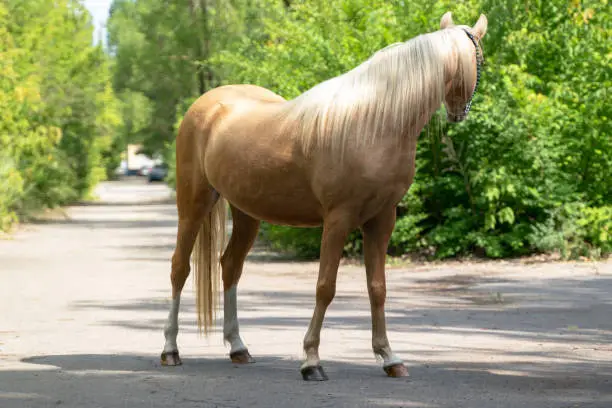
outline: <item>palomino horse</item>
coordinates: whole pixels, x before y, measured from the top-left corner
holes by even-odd
[[[384,306],[386,294],[385,259],[389,239],[395,224],[396,206],[411,185],[415,170],[415,152],[418,135],[443,102],[450,122],[457,122],[466,118],[479,79],[482,54],[479,41],[486,33],[488,19],[482,14],[474,27],[454,25],[450,12],[441,18],[440,30],[383,49],[351,71],[319,84],[293,100],[288,101],[266,89],[250,85],[223,86],[204,93],[189,109],[181,123],[176,142],[176,195],[179,219],[176,246],[172,261],[172,305],[164,330],[166,342],[161,358],[163,365],[181,365],[177,344],[180,295],[190,271],[190,258],[193,248],[198,326],[206,334],[213,323],[218,302],[219,275],[222,275],[224,295],[224,338],[230,345],[230,358],[235,364],[253,361],[239,334],[237,314],[237,287],[246,257],[256,237],[261,220],[277,224],[305,227],[323,225],[314,313],[304,339],[305,360],[300,370],[305,380],[326,380],[327,376],[321,367],[318,349],[324,315],[335,294],[337,273],[345,241],[352,229],[361,228],[363,233],[366,280],[371,307],[373,352],[383,360],[383,367],[389,376],[407,376],[407,371],[401,359],[393,353],[387,338]],[[233,232],[225,250],[226,200],[231,208]]]

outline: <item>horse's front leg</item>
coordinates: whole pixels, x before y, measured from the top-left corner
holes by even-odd
[[[371,306],[372,326],[372,345],[374,353],[383,359],[383,368],[390,377],[401,377],[408,376],[408,372],[402,360],[393,353],[389,344],[386,331],[385,312],[384,307],[386,295],[385,260],[388,245],[395,223],[396,210],[394,205],[385,209],[375,217],[364,224],[362,228],[364,237],[364,253],[369,297]]]
[[[323,381],[328,379],[320,363],[319,353],[320,335],[322,325],[327,308],[335,296],[337,272],[342,255],[344,244],[351,227],[349,216],[336,213],[326,217],[324,222],[321,245],[319,272],[316,289],[316,300],[314,312],[307,332],[304,339],[304,349],[306,356],[306,361],[302,364],[301,371],[304,380],[311,381]]]

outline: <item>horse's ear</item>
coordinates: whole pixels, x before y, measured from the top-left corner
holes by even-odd
[[[476,36],[480,39],[482,39],[486,33],[488,24],[488,20],[484,14],[481,14],[480,18],[479,19],[473,28],[473,31]]]
[[[452,18],[452,14],[449,10],[449,12],[446,12],[441,19],[440,24],[440,28],[443,29],[454,26],[454,23]]]

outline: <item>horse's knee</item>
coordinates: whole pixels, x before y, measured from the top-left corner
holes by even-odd
[[[335,282],[327,281],[324,281],[317,283],[316,292],[316,299],[318,303],[326,307],[331,303],[335,295],[336,290],[336,286]]]

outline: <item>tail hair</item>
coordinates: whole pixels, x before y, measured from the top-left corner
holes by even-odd
[[[197,322],[199,332],[208,335],[214,325],[217,311],[219,307],[219,293],[221,270],[220,259],[227,242],[226,233],[227,203],[223,197],[219,197],[211,211],[206,217],[200,228],[195,244],[193,254],[193,260],[196,297]]]

